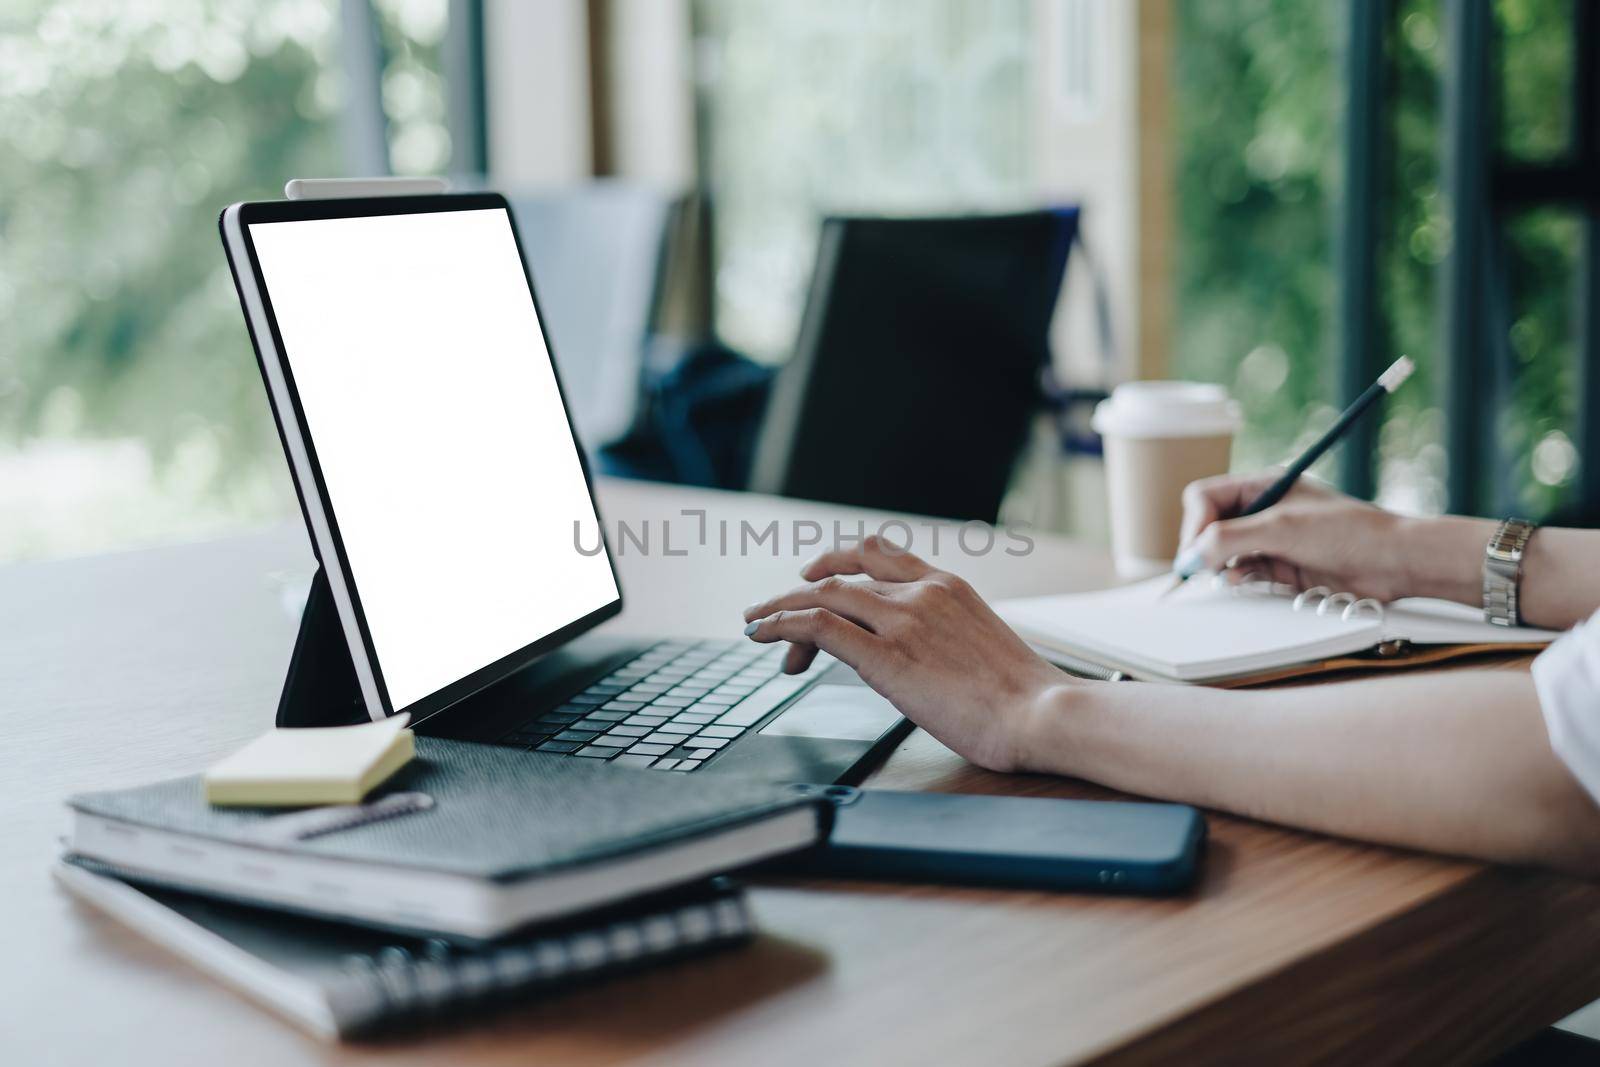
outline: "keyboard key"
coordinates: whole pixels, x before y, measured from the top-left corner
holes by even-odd
[[[505,736],[503,743],[529,745],[537,744],[549,737],[555,731],[530,728],[520,728]]]
[[[613,748],[599,747],[591,747],[583,748],[571,754],[575,756],[595,758],[608,759],[618,754],[618,750]]]
[[[743,732],[744,728],[726,725],[711,725],[704,728],[701,732],[701,736],[716,738],[725,738],[730,739],[738,736]]]
[[[604,703],[607,697],[600,694],[580,693],[570,697],[567,703],[571,705],[577,705],[592,706]]]
[[[549,727],[553,729],[558,729],[582,717],[579,713],[558,713],[549,713],[536,720],[536,725]]]
[[[624,754],[617,757],[614,762],[620,765],[623,764],[644,767],[648,767],[655,761],[656,757],[649,755]]]
[[[594,711],[582,721],[622,722],[633,712],[601,709]]]
[[[662,696],[657,698],[651,703],[651,707],[664,708],[685,708],[695,702],[693,698],[685,696],[674,697],[670,696]]]
[[[650,734],[651,728],[644,726],[632,726],[624,724],[619,724],[611,728],[608,732],[609,736],[640,737]]]
[[[698,748],[688,751],[687,757],[695,760],[704,760],[716,754],[716,749],[711,749]]]
[[[613,695],[622,691],[626,687],[621,684],[607,681],[603,681],[587,687],[584,691],[586,693],[608,695]]]
[[[653,744],[662,744],[672,747],[682,743],[685,739],[685,735],[677,733],[664,733],[658,732],[645,737],[644,741]]]
[[[573,724],[570,729],[583,731],[604,732],[615,723],[611,720],[594,717],[590,717]]]
[[[637,739],[633,737],[620,737],[609,735],[605,735],[593,739],[593,745],[603,747],[617,749],[624,749],[630,747]]]
[[[639,743],[626,750],[631,754],[640,754],[654,756],[660,756],[670,752],[674,746],[666,744]]]
[[[537,752],[572,753],[577,751],[582,746],[579,742],[563,741],[550,741],[537,746]]]
[[[667,717],[660,715],[636,714],[624,720],[624,724],[631,725],[652,727],[657,726],[667,721]]]
[[[597,735],[593,732],[587,731],[567,730],[556,734],[554,740],[563,741],[570,741],[586,743],[593,739]]]
[[[675,771],[685,772],[693,770],[701,765],[702,761],[698,759],[681,759],[673,769]]]
[[[661,759],[652,765],[652,769],[663,770],[672,770],[676,768],[680,761],[677,759]]]
[[[733,694],[720,694],[713,692],[699,699],[698,703],[706,705],[731,706],[744,699],[741,695]]]
[[[663,734],[686,736],[697,732],[700,728],[699,724],[670,722],[659,727],[657,732]]]
[[[707,737],[702,733],[686,741],[685,744],[700,749],[711,751],[717,750],[730,743],[731,739],[722,737]]]
[[[716,717],[714,713],[704,711],[692,710],[679,713],[674,716],[672,721],[685,723],[704,724],[711,722]]]

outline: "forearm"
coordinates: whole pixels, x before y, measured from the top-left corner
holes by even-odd
[[[1541,527],[1529,541],[1524,554],[1519,611],[1527,625],[1566,630],[1600,608],[1600,531]],[[1482,569],[1485,549],[1498,524],[1496,520],[1449,516],[1407,520],[1399,538],[1404,543],[1407,591],[1412,595],[1437,597],[1475,606],[1482,604]]]
[[[1343,836],[1506,862],[1528,862],[1589,871],[1600,869],[1600,810],[1571,777],[1550,749],[1530,677],[1518,672],[1465,671],[1251,692],[1133,683],[1062,685],[1045,698],[1022,729],[1017,760],[1023,769],[1074,775],[1134,793],[1176,800]]]

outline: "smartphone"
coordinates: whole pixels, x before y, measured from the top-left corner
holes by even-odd
[[[815,876],[1138,894],[1169,894],[1183,891],[1195,881],[1206,836],[1206,821],[1197,809],[1180,804],[969,795],[864,789],[835,785],[801,785],[795,789],[832,802],[832,826],[825,843],[776,862],[782,872]]]

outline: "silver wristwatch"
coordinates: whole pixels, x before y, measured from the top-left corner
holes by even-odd
[[[1522,562],[1525,546],[1537,527],[1526,520],[1512,518],[1504,520],[1489,541],[1486,550],[1483,571],[1483,603],[1486,622],[1500,626],[1516,626],[1520,621],[1518,602]]]

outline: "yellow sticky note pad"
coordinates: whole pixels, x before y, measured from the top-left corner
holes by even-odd
[[[210,768],[203,776],[206,800],[213,805],[293,807],[357,802],[411,760],[414,754],[413,732],[406,728],[410,716],[403,714],[378,722],[352,726],[272,730]]]

